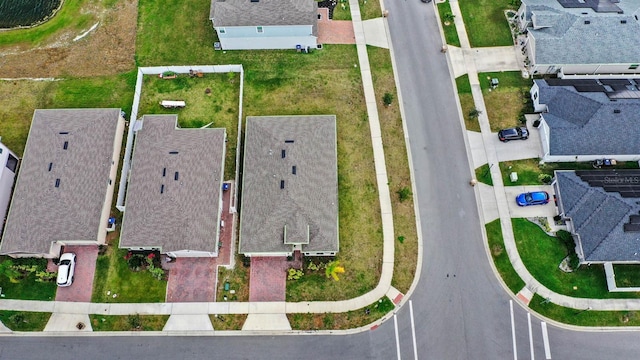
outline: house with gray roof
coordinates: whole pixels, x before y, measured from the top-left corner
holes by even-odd
[[[145,115],[142,119],[140,129],[136,130],[131,170],[126,195],[121,237],[119,247],[134,250],[156,250],[174,257],[210,257],[217,256],[222,205],[222,185],[224,170],[226,129],[222,128],[178,128],[176,115]]]
[[[528,58],[528,69],[530,74],[591,74],[640,74],[640,0],[523,0],[515,18],[521,31],[528,34],[523,48]]]
[[[542,160],[546,162],[589,161],[605,158],[611,158],[620,161],[640,161],[640,87],[640,79],[541,79],[535,81],[530,92],[535,111],[540,113],[540,123],[539,128],[542,151]]]
[[[576,242],[576,253],[582,263],[640,263],[640,169],[629,170],[556,171],[553,185],[556,195],[559,213],[566,221],[567,227]]]
[[[246,124],[241,199],[239,252],[247,256],[291,256],[295,250],[313,256],[333,256],[339,251],[338,222],[338,198],[336,120],[334,115],[316,116],[280,116],[248,117]]]
[[[226,50],[284,49],[305,49],[317,47],[317,30],[318,8],[316,0],[211,0],[210,19],[220,41],[221,49]]]
[[[34,257],[57,258],[65,245],[104,244],[106,235],[125,124],[120,109],[58,109],[46,110],[38,109],[34,113],[11,204],[9,210],[0,250],[0,254],[16,257]]]

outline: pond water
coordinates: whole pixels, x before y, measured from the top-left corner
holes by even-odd
[[[62,0],[0,0],[0,29],[14,28],[20,26],[27,26],[39,23],[49,16],[59,7]]]

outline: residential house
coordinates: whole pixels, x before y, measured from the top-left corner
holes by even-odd
[[[224,172],[224,165],[226,130],[222,128],[177,128],[177,115],[145,115],[141,122],[141,128],[136,131],[132,165],[126,195],[121,237],[119,247],[134,250],[157,250],[172,257],[208,257],[217,256],[222,204],[222,183]]]
[[[554,187],[560,216],[565,219],[568,229],[572,234],[576,244],[576,251],[581,263],[640,263],[640,170],[599,170],[577,171],[555,171]]]
[[[246,123],[240,217],[240,233],[239,252],[247,256],[291,256],[295,250],[313,256],[333,256],[339,251],[338,226],[338,201],[336,119],[334,115],[317,116],[284,116],[248,117]]]
[[[516,19],[520,30],[527,33],[526,41],[523,48],[528,58],[528,69],[531,74],[557,74],[561,76],[565,74],[640,74],[640,3],[636,0],[522,0]]]
[[[38,109],[34,114],[6,223],[0,250],[0,254],[16,257],[36,257],[57,258],[65,245],[104,244],[115,183],[125,123],[120,109],[64,109],[44,110]]]
[[[0,164],[6,164],[0,168],[0,219],[2,219],[4,224],[9,206],[15,180],[15,177],[18,165],[18,156],[10,150],[6,145],[0,142]],[[1,234],[2,228],[0,228],[0,236]]]
[[[640,79],[548,79],[544,80],[535,80],[530,92],[535,111],[540,113],[540,123],[539,128],[543,155],[542,160],[546,162],[587,161],[605,158],[611,158],[621,161],[640,161],[640,98]]]
[[[317,48],[317,25],[318,9],[316,0],[211,0],[210,18],[220,41],[221,49],[226,50],[284,49],[300,49]]]

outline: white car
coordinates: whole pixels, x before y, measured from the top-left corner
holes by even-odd
[[[76,255],[73,253],[64,253],[60,258],[58,269],[57,284],[58,286],[63,287],[69,286],[73,284],[75,266],[76,260]]]

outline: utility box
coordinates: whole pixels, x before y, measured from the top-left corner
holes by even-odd
[[[518,180],[518,176],[516,172],[511,172],[510,175],[510,181],[513,182],[517,182]]]

